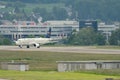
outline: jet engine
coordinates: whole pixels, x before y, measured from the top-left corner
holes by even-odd
[[[36,43],[34,45],[36,48],[40,48],[40,44]]]

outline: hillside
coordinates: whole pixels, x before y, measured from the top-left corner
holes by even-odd
[[[47,3],[42,4],[44,3],[29,3],[25,2],[27,3],[19,2],[15,1],[14,3],[14,0],[10,2],[9,1],[9,0],[8,1],[6,0],[7,1],[2,0],[4,1],[0,0],[0,5],[5,5],[8,7],[3,9],[1,8],[0,10],[4,10],[2,11],[6,10],[10,10],[15,8],[16,6],[20,6],[20,8],[27,10],[25,9],[29,9],[31,13],[32,9],[37,8],[35,7],[44,8],[48,10],[46,11],[51,11],[53,7],[64,7],[64,3],[49,3],[51,4]],[[23,0],[19,0],[21,1]],[[24,6],[23,7],[23,5],[24,5]],[[9,9],[9,8],[10,8],[11,9]]]
[[[120,21],[120,15],[119,17],[120,9],[120,4],[119,6],[120,0],[88,0],[74,0],[76,1],[70,0],[16,0],[18,1],[10,0],[0,0],[2,5],[3,4],[4,4],[8,7],[0,10],[1,13],[5,11],[7,12],[10,11],[16,10],[16,14],[6,15],[10,17],[6,18],[6,17],[1,18],[4,19],[13,20],[13,17],[20,20],[36,20],[35,18],[30,15],[33,15],[33,13],[38,17],[43,17],[44,21],[49,20],[56,20],[75,19],[77,18],[78,20],[89,19],[101,20],[106,22],[115,21]]]

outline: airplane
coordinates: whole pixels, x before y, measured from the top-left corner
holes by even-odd
[[[33,46],[37,48],[40,48],[41,45],[49,43],[55,43],[59,41],[60,40],[62,39],[60,38],[51,38],[51,28],[49,28],[49,30],[46,36],[46,38],[41,38],[43,37],[37,38],[21,38],[16,41],[15,40],[16,45],[18,45],[21,49],[24,45],[25,46],[28,48],[30,48],[30,46]]]

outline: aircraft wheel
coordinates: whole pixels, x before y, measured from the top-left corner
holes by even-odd
[[[19,45],[20,48],[22,48],[22,45]]]
[[[27,48],[30,48],[29,44],[28,46],[27,44]]]
[[[40,48],[40,46],[36,47],[39,48]]]

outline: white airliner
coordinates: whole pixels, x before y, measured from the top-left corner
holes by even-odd
[[[40,44],[41,45],[49,43],[54,43],[59,41],[60,40],[62,39],[60,38],[50,38],[51,34],[51,28],[49,28],[49,30],[46,36],[46,38],[21,38],[16,41],[15,40],[16,45],[18,45],[21,49],[24,45],[25,46],[28,48],[31,46],[33,46],[37,48],[40,48]]]
[[[37,48],[40,48],[40,44],[41,45],[49,43],[54,43],[59,41],[61,39],[57,38],[20,38],[22,39],[17,39],[19,40],[15,41],[16,45],[18,45],[21,49],[24,45],[25,46],[28,48],[31,46],[33,46]]]

